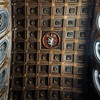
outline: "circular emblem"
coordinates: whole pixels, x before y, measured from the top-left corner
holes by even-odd
[[[43,37],[43,45],[47,48],[53,48],[57,47],[60,41],[60,39],[58,35],[54,32],[50,32],[46,33]]]

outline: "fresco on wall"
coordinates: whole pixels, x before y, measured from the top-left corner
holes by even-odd
[[[6,30],[8,23],[8,12],[4,9],[0,9],[0,33],[1,35],[3,31],[4,32]]]
[[[8,49],[8,41],[6,39],[0,42],[0,64],[3,62],[6,57]]]
[[[11,24],[9,23],[11,23],[10,19],[11,21],[10,16],[10,9],[11,11],[10,7],[11,3],[10,5],[10,0],[0,0],[0,100],[7,100],[8,95],[9,81],[10,67],[11,51]]]

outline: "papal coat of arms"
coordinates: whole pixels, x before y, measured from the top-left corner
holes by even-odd
[[[59,44],[60,40],[59,36],[54,32],[47,32],[43,37],[43,45],[47,48],[54,48]]]

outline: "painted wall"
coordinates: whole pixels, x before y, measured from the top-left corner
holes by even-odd
[[[10,67],[11,51],[11,23],[10,14],[11,16],[10,11],[11,13],[10,9],[11,11],[10,6],[10,0],[0,0],[0,100],[7,100],[8,95],[9,81]]]

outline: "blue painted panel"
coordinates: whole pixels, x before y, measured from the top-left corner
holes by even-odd
[[[8,48],[8,41],[6,39],[4,40],[0,43],[0,65],[2,63],[5,58],[7,54]]]
[[[5,31],[8,25],[8,16],[9,18],[8,13],[6,10],[2,9],[0,9],[0,34]]]
[[[6,68],[4,66],[0,71],[0,91],[1,91],[4,85],[5,80],[6,78],[6,73],[7,75],[6,70]]]

